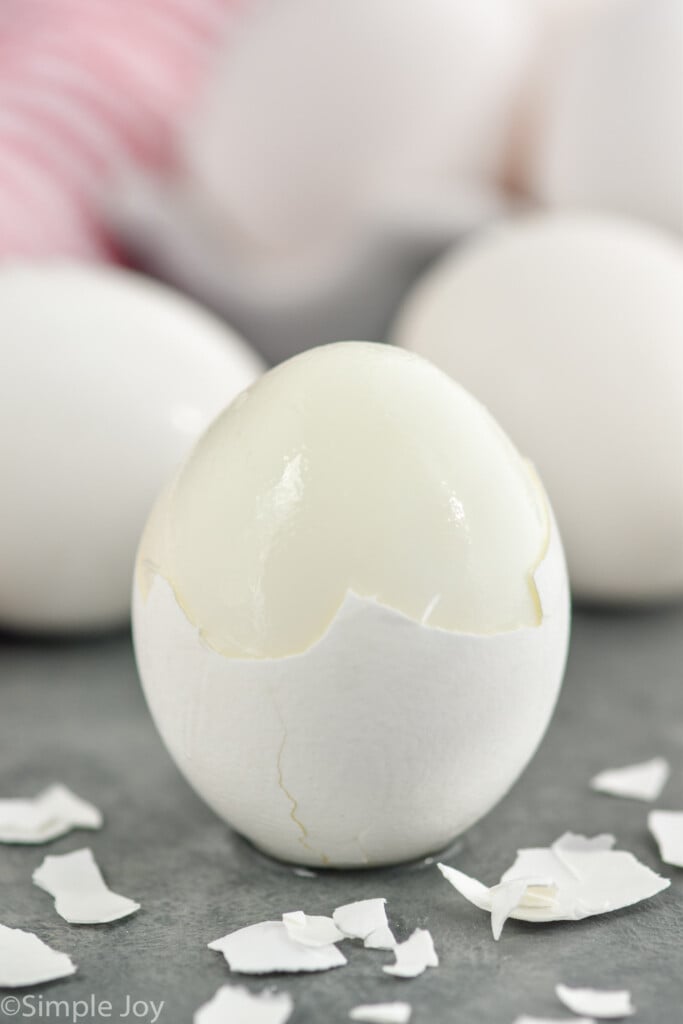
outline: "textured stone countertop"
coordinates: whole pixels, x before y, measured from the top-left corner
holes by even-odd
[[[683,809],[683,607],[636,613],[576,612],[567,677],[553,722],[537,756],[508,798],[442,856],[448,862],[492,885],[523,845],[546,845],[567,829],[588,834],[611,830],[621,846],[673,881],[670,890],[631,909],[577,923],[535,926],[509,921],[499,944],[492,941],[489,918],[451,890],[432,864],[300,877],[289,867],[268,860],[235,835],[196,798],[171,763],[149,719],[137,679],[128,635],[76,643],[38,645],[8,637],[0,642],[0,796],[31,796],[50,781],[61,781],[102,808],[106,819],[102,832],[75,832],[45,847],[0,847],[0,922],[32,930],[78,963],[78,974],[58,983],[15,993],[34,997],[19,1014],[0,1013],[0,1021],[40,1019],[62,1019],[45,1004],[48,999],[66,1000],[72,1009],[93,997],[113,1004],[108,1016],[90,1010],[79,1020],[153,1020],[154,1010],[141,1004],[164,1001],[159,1024],[190,1024],[194,1010],[228,980],[258,989],[269,983],[292,993],[297,1005],[290,1024],[342,1024],[355,1003],[401,999],[413,1003],[413,1024],[510,1024],[519,1013],[562,1018],[569,1016],[553,995],[555,983],[632,989],[639,1024],[679,1024],[683,1019],[683,870],[662,865],[646,825],[648,805],[592,793],[587,782],[595,772],[664,754],[672,763],[672,776],[657,806]],[[327,914],[340,903],[377,896],[387,897],[390,920],[400,939],[420,925],[430,928],[442,965],[409,982],[389,977],[379,968],[393,956],[345,943],[349,966],[327,973],[239,980],[205,943],[230,930],[295,909]],[[65,852],[90,845],[111,887],[143,904],[140,913],[115,925],[72,927],[55,915],[49,896],[31,884],[31,874],[47,852]]]

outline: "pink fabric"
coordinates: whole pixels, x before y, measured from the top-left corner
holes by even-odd
[[[61,255],[86,259],[110,258],[114,252],[97,210],[101,186],[120,168],[132,164],[163,169],[172,158],[174,133],[193,100],[210,56],[223,36],[239,0],[0,0],[0,258],[48,258]]]

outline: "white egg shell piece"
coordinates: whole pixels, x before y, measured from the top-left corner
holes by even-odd
[[[104,628],[123,623],[130,613],[130,578],[138,536],[158,490],[211,419],[262,372],[262,363],[238,336],[197,306],[168,289],[124,270],[55,263],[5,265],[0,272],[0,325],[4,359],[0,376],[0,473],[2,477],[2,530],[0,534],[0,624],[17,630],[78,631]]]
[[[551,204],[607,209],[643,218],[674,230],[683,231],[683,140],[681,94],[681,68],[683,64],[683,17],[680,0],[613,0],[585,23],[581,32],[546,72],[540,93],[544,97],[538,123],[530,185],[537,196]]]
[[[177,765],[202,797],[237,830],[273,856],[300,863],[341,867],[399,862],[438,849],[488,811],[510,787],[535,751],[552,713],[563,673],[568,633],[567,579],[559,536],[536,476],[481,405],[426,361],[388,346],[347,343],[315,349],[271,371],[213,424],[155,508],[140,547],[134,592],[134,633],[139,669],[153,717]]]
[[[432,360],[477,395],[499,420],[516,445],[533,460],[550,494],[565,545],[572,588],[578,596],[592,600],[625,602],[669,598],[683,593],[683,251],[675,239],[651,226],[608,216],[570,213],[527,217],[494,227],[464,249],[448,255],[418,283],[399,314],[392,336],[395,342]]]

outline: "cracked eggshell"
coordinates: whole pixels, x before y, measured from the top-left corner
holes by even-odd
[[[565,545],[573,592],[583,599],[620,603],[667,599],[683,594],[683,344],[683,251],[675,239],[653,227],[605,214],[540,214],[495,226],[464,249],[452,253],[426,274],[407,299],[392,330],[392,341],[428,358],[479,397],[496,416],[515,444],[533,460],[551,496]]]
[[[130,576],[139,534],[157,491],[211,419],[262,371],[262,364],[236,334],[185,298],[140,276],[122,270],[65,263],[35,264],[7,264],[0,272],[0,327],[4,355],[0,377],[0,473],[2,480],[2,529],[0,533],[0,624],[11,629],[60,632],[104,629],[124,622],[130,610]]]
[[[214,424],[156,506],[141,545],[134,587],[134,633],[139,670],[154,719],[175,761],[199,794],[240,833],[275,857],[306,864],[348,867],[398,862],[437,850],[487,812],[510,787],[535,751],[552,713],[563,673],[568,634],[568,592],[560,538],[536,478],[483,407],[426,361],[386,346],[347,343],[315,349],[270,372]],[[251,494],[235,476],[235,458],[251,476]],[[306,466],[300,478],[291,470],[304,450]],[[264,490],[262,459],[275,474]],[[252,525],[232,534],[230,526],[239,521]],[[246,507],[235,519],[235,503],[245,499]],[[245,586],[235,589],[236,573],[244,574]]]

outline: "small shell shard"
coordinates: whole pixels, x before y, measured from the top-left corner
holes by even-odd
[[[520,850],[514,863],[502,876],[500,884],[489,889],[479,881],[441,863],[439,869],[448,882],[472,903],[481,909],[491,912],[494,935],[498,936],[507,917],[538,923],[550,921],[575,920],[620,909],[650,898],[668,887],[671,883],[640,862],[629,852],[611,849],[614,842],[613,836],[602,835],[591,838],[566,833],[549,848],[532,848]]]
[[[663,757],[656,757],[648,761],[631,765],[618,769],[602,771],[592,778],[590,784],[591,788],[599,792],[614,796],[645,801],[652,801],[658,799],[670,776],[670,766]]]
[[[316,948],[330,945],[347,938],[338,928],[332,918],[324,916],[310,916],[301,911],[287,912],[281,916],[288,935],[292,939],[307,946]]]
[[[364,947],[370,949],[389,950],[393,950],[397,943],[392,931],[388,926],[383,926],[376,929],[367,936],[364,941]]]
[[[412,1007],[406,1002],[393,1002],[381,1004],[367,1004],[354,1007],[349,1014],[350,1020],[364,1024],[408,1024],[412,1014]]]
[[[33,874],[34,883],[55,898],[55,909],[65,920],[73,924],[100,924],[117,920],[136,912],[141,907],[135,901],[111,891],[106,884],[90,849],[85,848],[64,855],[48,856]]]
[[[249,974],[289,973],[322,971],[342,966],[348,962],[335,944],[315,947],[308,946],[291,938],[285,925],[280,921],[267,921],[248,926],[226,935],[209,943],[209,948],[221,952],[229,966],[235,972]]]
[[[338,907],[333,914],[334,923],[346,937],[366,940],[372,933],[384,928],[389,928],[385,908],[386,901],[383,897],[355,902]]]
[[[5,926],[0,924],[0,987],[27,987],[51,981],[74,974],[77,969],[67,954],[59,952],[51,948],[31,932]]]
[[[417,928],[405,942],[397,944],[394,950],[396,958],[395,964],[382,967],[384,972],[401,978],[413,978],[423,973],[427,967],[437,967],[439,962],[429,930]]]
[[[77,796],[62,784],[54,784],[31,799],[0,799],[0,843],[15,844],[40,844],[50,842],[76,828],[99,829],[102,824],[102,814],[96,807]]]
[[[276,993],[264,992],[254,995],[245,988],[225,985],[218,990],[210,1001],[202,1005],[194,1014],[194,1024],[253,1024],[287,1024],[295,1005],[289,993]]]
[[[678,867],[683,867],[683,811],[676,811],[654,810],[648,815],[648,827],[659,847],[661,859],[666,863]]]
[[[627,990],[598,990],[590,988],[573,988],[559,983],[555,989],[557,997],[563,1005],[576,1014],[601,1019],[620,1019],[631,1015],[636,1011],[631,1001],[631,993]]]

